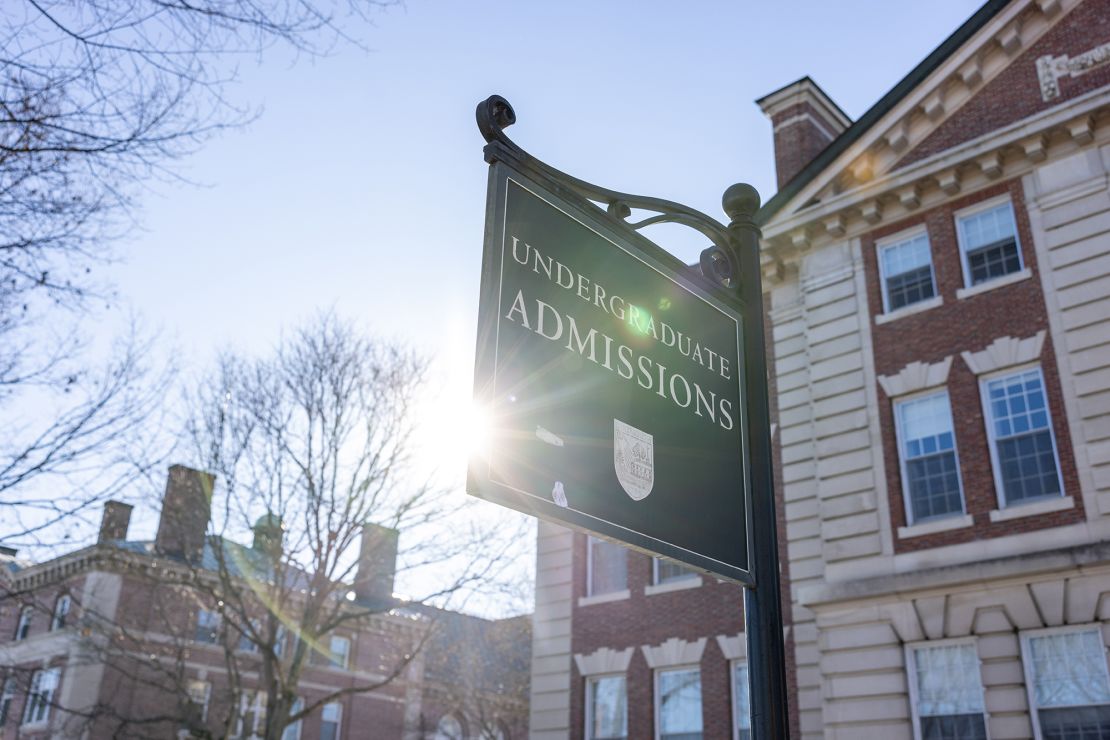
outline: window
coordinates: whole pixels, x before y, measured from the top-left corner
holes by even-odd
[[[452,715],[446,715],[441,718],[437,724],[434,740],[465,740],[461,723],[457,718]]]
[[[1046,497],[1063,495],[1058,469],[1056,447],[1040,368],[1033,368],[997,378],[983,380],[983,396],[996,482],[1004,507]]]
[[[32,676],[23,715],[23,725],[45,724],[49,718],[49,714],[59,682],[60,668],[35,671]]]
[[[200,723],[206,722],[211,690],[210,684],[206,681],[193,679],[187,682],[186,687],[186,692],[191,705],[195,708]]]
[[[333,636],[330,639],[330,655],[329,664],[334,667],[347,668],[348,666],[350,647],[350,641],[347,637]]]
[[[33,615],[33,607],[26,606],[21,609],[19,618],[14,636],[14,641],[20,641],[26,639],[29,633],[30,628]]]
[[[240,631],[237,646],[237,650],[245,652],[255,653],[259,652],[259,647],[251,636],[252,634],[257,635],[260,630],[260,626],[257,621],[252,620],[246,631]]]
[[[1042,740],[1065,740],[1071,738],[1110,738],[1110,678],[1108,674],[1106,651],[1099,627],[1090,627],[1027,635],[1023,639],[1023,655],[1034,721]]]
[[[302,721],[298,720],[288,725],[287,725],[282,734],[282,740],[300,740],[301,734]],[[292,706],[290,712],[291,717],[304,709],[304,701],[302,697],[297,697]]]
[[[979,657],[975,644],[965,642],[908,647],[912,704],[921,740],[987,740]]]
[[[700,672],[696,667],[657,671],[657,735],[660,740],[700,740],[702,736],[702,718]]]
[[[586,724],[586,740],[612,740],[627,738],[627,704],[626,679],[624,675],[590,677],[587,683]]]
[[[588,537],[588,596],[621,591],[627,589],[627,550],[622,546],[592,537]]]
[[[881,244],[878,249],[884,310],[888,312],[934,297],[936,293],[929,241],[926,232],[920,231],[907,238],[903,237],[889,243]]]
[[[240,697],[240,709],[237,722],[235,737],[240,738],[249,738],[262,735],[265,731],[266,719],[266,695],[263,691],[244,691]]]
[[[51,631],[62,629],[66,626],[66,622],[71,606],[71,598],[67,593],[59,597],[56,601],[51,623]]]
[[[653,582],[657,585],[696,578],[698,578],[698,574],[694,571],[686,567],[679,564],[657,558],[653,558]]]
[[[910,524],[962,513],[964,509],[949,399],[946,390],[926,396],[896,402],[895,411],[904,495]]]
[[[751,740],[750,694],[749,675],[746,663],[734,662],[732,666],[732,695],[734,740]]]
[[[320,740],[337,740],[339,736],[342,708],[338,702],[331,702],[323,706],[321,725]]]
[[[222,621],[219,613],[202,609],[198,611],[195,640],[202,643],[215,644],[219,641],[219,635]]]
[[[14,677],[8,677],[3,684],[3,690],[0,694],[0,728],[5,727],[16,692],[16,682]]]
[[[1012,205],[1008,200],[1003,203],[982,208],[962,216],[957,216],[957,233],[963,257],[965,285],[970,287],[1023,270]]]

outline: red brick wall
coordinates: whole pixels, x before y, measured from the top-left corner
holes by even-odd
[[[632,552],[628,553],[628,599],[578,607],[577,599],[586,595],[586,535],[576,534],[574,538],[573,578],[574,586],[572,625],[572,653],[589,654],[604,646],[618,650],[633,646],[633,657],[627,674],[629,738],[652,737],[654,729],[654,677],[640,649],[643,645],[655,646],[672,637],[690,641],[705,637],[707,641],[701,662],[704,738],[728,738],[731,730],[731,695],[728,680],[728,664],[715,641],[715,635],[734,635],[743,629],[743,600],[741,587],[705,576],[700,587],[646,596],[643,588],[651,583],[652,567],[651,557]],[[572,669],[571,698],[571,738],[584,737],[585,707],[585,680],[574,665]]]
[[[1006,69],[988,83],[954,114],[900,160],[895,169],[901,168],[934,154],[1052,107],[1091,90],[1110,84],[1110,65],[1104,65],[1077,77],[1066,77],[1059,80],[1060,96],[1049,101],[1042,100],[1035,62],[1041,56],[1077,55],[1110,41],[1110,0],[1087,0],[1071,11]]]
[[[1040,360],[1057,443],[1065,494],[1074,496],[1075,509],[995,523],[989,521],[989,512],[998,507],[979,390],[979,381],[960,356],[960,351],[979,351],[1001,336],[1026,338],[1048,328],[1046,310],[1020,180],[1004,182],[868,234],[861,239],[871,315],[883,313],[875,240],[923,223],[928,231],[938,292],[944,305],[872,327],[876,373],[891,376],[912,361],[935,363],[950,355],[954,357],[946,386],[949,393],[966,508],[975,521],[972,527],[894,541],[895,552],[905,552],[1082,522],[1084,515],[1051,338],[1047,336]],[[1012,200],[1024,265],[1033,273],[1031,278],[959,300],[955,292],[964,286],[953,212],[1006,192]],[[892,404],[880,388],[878,392],[884,460],[892,522],[894,528],[906,525]]]

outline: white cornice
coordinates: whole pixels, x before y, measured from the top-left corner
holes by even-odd
[[[771,117],[792,106],[807,103],[827,117],[830,124],[837,125],[839,129],[838,133],[851,125],[852,121],[839,111],[828,95],[809,79],[803,79],[759,100],[758,104],[766,116]]]
[[[1062,130],[1071,121],[1084,118],[1110,106],[1110,90],[1100,89],[1085,94],[1058,106],[980,136],[921,160],[884,178],[853,188],[803,211],[775,218],[763,226],[764,237],[770,241],[812,225],[819,235],[824,230],[821,225],[846,211],[864,208],[868,204],[875,204],[885,197],[896,200],[895,191],[923,181],[937,182],[949,197],[961,193],[962,178],[957,168],[976,162],[985,156],[1018,145],[1028,162],[1026,170],[1045,159],[1050,145],[1047,141],[1030,153],[1023,144],[1032,137],[1041,136],[1054,129]],[[868,229],[888,217],[880,207],[871,209],[874,214]],[[897,219],[905,214],[900,210]]]

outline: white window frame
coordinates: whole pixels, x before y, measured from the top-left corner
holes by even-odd
[[[24,605],[20,610],[16,628],[13,638],[13,642],[17,642],[25,640],[30,636],[30,629],[34,611],[34,607],[29,605]]]
[[[920,722],[921,718],[918,711],[918,692],[915,650],[921,648],[931,648],[958,645],[970,645],[974,648],[979,667],[979,683],[981,691],[985,732],[988,740],[990,739],[990,714],[987,709],[986,698],[986,689],[982,675],[983,661],[978,652],[978,642],[975,636],[970,637],[920,641],[904,644],[904,651],[907,683],[909,691],[913,732],[915,740],[922,740]]]
[[[62,594],[57,597],[51,617],[50,631],[54,631],[65,627],[65,618],[69,615],[72,604],[72,600],[70,594]]]
[[[912,526],[918,523],[913,516],[913,510],[908,483],[908,477],[904,452],[905,435],[898,408],[901,403],[918,400],[943,393],[948,401],[949,416],[952,423],[953,449],[957,471],[958,484],[961,501],[961,510],[942,517],[937,517],[925,520],[926,523],[938,522],[961,516],[967,516],[967,504],[962,479],[962,470],[958,442],[955,435],[955,425],[950,396],[947,386],[937,386],[892,399],[891,411],[894,418],[897,453],[901,483],[907,526]]]
[[[999,371],[979,376],[979,390],[982,410],[987,436],[998,509],[1002,510],[1066,497],[1067,493],[1065,489],[1060,462],[1059,449],[1056,437],[1054,420],[1047,385],[1040,362],[1009,367]],[[997,442],[994,427],[994,419],[990,404],[988,389],[989,382],[1001,378],[1026,372],[1033,369],[1037,370],[1045,399],[1045,408],[1060,491],[1059,496],[1043,496],[1035,499],[1022,501],[1011,506],[1007,503],[1001,473],[997,450]]]
[[[746,659],[736,659],[729,661],[730,706],[732,717],[732,736],[734,740],[739,738],[740,725],[739,724],[739,717],[736,712],[738,687],[735,678],[737,666],[743,666],[748,669],[749,689],[749,734],[751,733],[750,710],[750,670]]]
[[[351,659],[352,640],[349,636],[337,635],[331,635],[329,639],[327,662],[328,667],[343,669],[349,669]],[[342,663],[336,660],[337,652],[333,649],[337,641],[345,642],[346,648],[342,655]]]
[[[199,679],[190,679],[186,691],[190,701],[196,703],[195,699],[190,689],[196,686],[204,686],[204,695],[201,704],[201,722],[207,722],[207,717],[211,695],[211,684],[205,680]]]
[[[926,303],[940,297],[940,293],[936,278],[934,261],[932,255],[932,245],[926,224],[922,223],[875,241],[875,251],[880,283],[882,304],[884,314],[900,313],[904,311],[910,311],[920,304]],[[928,248],[930,273],[935,295],[927,299],[895,309],[891,309],[887,288],[887,277],[883,265],[883,251],[888,248],[913,239],[922,234],[925,236]]]
[[[592,733],[593,727],[593,703],[591,699],[591,686],[594,682],[608,678],[620,677],[625,680],[625,726],[627,739],[628,717],[628,683],[627,672],[614,672],[612,673],[593,674],[585,676],[585,717],[584,740],[597,740]]]
[[[660,677],[663,672],[696,671],[699,676],[699,689],[703,688],[701,681],[701,671],[700,664],[678,664],[657,668],[653,672],[654,740],[662,740],[661,721],[662,698],[660,688]],[[704,693],[702,693],[702,699],[700,707],[702,714],[702,728],[701,733],[704,737],[705,732],[704,709]]]
[[[1008,193],[984,200],[959,210],[953,213],[953,226],[956,233],[963,279],[963,288],[967,290],[980,287],[1009,276],[1018,274],[1026,268],[1022,251],[1021,237],[1018,228],[1013,200]],[[1019,262],[1019,270],[1006,276],[972,286],[970,271],[967,259],[967,246],[963,237],[960,221],[967,218],[999,206],[1005,203],[1009,204],[1011,217],[1014,225],[1014,236]]]
[[[321,709],[321,736],[322,734],[323,726],[325,722],[331,722],[332,720],[325,720],[325,713],[328,707],[335,707],[336,716],[334,720],[336,727],[336,732],[335,737],[339,740],[341,737],[342,728],[343,706],[341,702],[337,701],[333,701],[323,705]]]
[[[2,734],[2,729],[6,724],[11,715],[11,710],[17,691],[16,680],[13,675],[8,675],[5,679],[0,690],[0,734]]]
[[[1030,645],[1030,638],[1079,632],[1096,632],[1099,636],[1103,647],[1104,663],[1110,681],[1110,665],[1106,664],[1109,657],[1105,636],[1102,629],[1102,623],[1096,622],[1080,625],[1072,625],[1024,631],[1020,632],[1020,646],[1027,700],[1034,733],[1034,740],[1043,740],[1039,718],[1039,708],[1036,703],[1033,668],[1032,653]]]
[[[599,542],[618,547],[620,546],[592,535],[586,535],[587,563],[586,586],[586,596],[589,597],[623,593],[628,590],[627,557],[625,553],[625,566],[626,570],[625,577],[625,588],[612,591],[607,591],[595,593],[593,587],[593,562],[594,558],[593,553],[593,542]]]
[[[53,667],[46,669],[40,669],[32,673],[23,707],[22,727],[31,728],[44,727],[48,725],[50,718],[50,712],[61,685],[61,667]],[[49,696],[44,705],[44,710],[40,719],[32,721],[29,717],[32,709],[32,696],[40,689],[43,677],[48,675],[52,676],[51,680],[53,684]]]

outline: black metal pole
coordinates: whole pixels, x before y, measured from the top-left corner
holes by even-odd
[[[775,507],[764,323],[759,246],[760,232],[753,220],[761,202],[758,193],[751,185],[737,184],[728,188],[723,197],[723,207],[731,220],[727,230],[739,270],[738,290],[747,307],[744,322],[745,381],[748,406],[750,473],[752,503],[753,571],[757,587],[745,589],[745,624],[750,687],[752,736],[756,740],[781,740],[789,737],[784,638],[778,562],[777,525]]]

